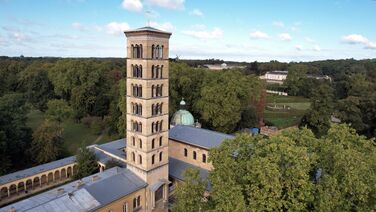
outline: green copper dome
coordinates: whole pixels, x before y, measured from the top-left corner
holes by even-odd
[[[182,100],[180,103],[181,109],[174,113],[174,114],[171,121],[171,125],[175,126],[176,125],[185,125],[194,126],[194,118],[192,114],[188,111],[184,109],[185,103],[184,99],[182,99]]]

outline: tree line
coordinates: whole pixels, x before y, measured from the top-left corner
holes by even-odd
[[[312,131],[306,128],[290,130],[278,136],[267,138],[245,134],[239,134],[232,140],[225,141],[217,148],[210,150],[209,158],[214,168],[209,174],[209,179],[201,179],[198,169],[187,169],[184,173],[184,182],[178,185],[174,194],[175,200],[172,211],[300,211],[374,211],[376,207],[375,197],[376,193],[376,151],[374,140],[358,135],[355,130],[344,124],[340,125],[332,124],[324,137],[317,138]]]

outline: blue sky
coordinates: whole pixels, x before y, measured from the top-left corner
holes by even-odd
[[[267,61],[271,60],[290,61],[307,61],[327,59],[354,58],[358,59],[369,58],[376,58],[376,0],[233,0],[71,0],[0,0],[0,55],[13,56],[23,55],[28,56],[94,57],[126,57],[125,46],[125,37],[122,31],[149,25],[172,32],[170,43],[170,57],[206,59],[213,58],[241,61]]]

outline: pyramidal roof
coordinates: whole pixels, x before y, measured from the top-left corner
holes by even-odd
[[[130,32],[141,32],[145,31],[154,32],[161,33],[170,34],[172,33],[164,31],[148,26],[144,27],[143,27],[132,30],[129,30],[125,31],[125,33]]]

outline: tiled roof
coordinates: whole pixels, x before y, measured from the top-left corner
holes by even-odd
[[[226,139],[230,139],[234,138],[234,136],[205,129],[192,127],[190,126],[177,125],[169,130],[169,138],[178,141],[182,142],[207,149],[209,149],[214,148],[218,146]]]

